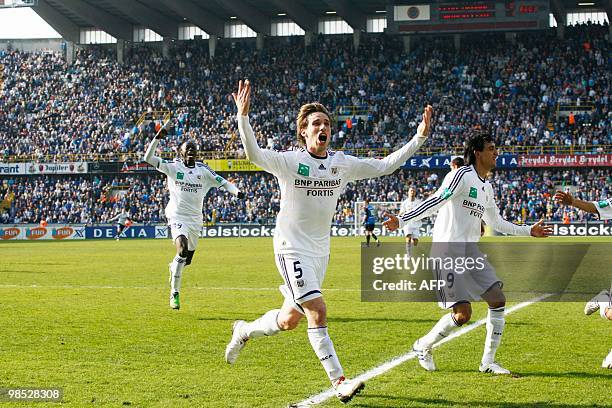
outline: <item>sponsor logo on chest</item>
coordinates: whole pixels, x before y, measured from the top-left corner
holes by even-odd
[[[310,174],[310,168],[308,165],[301,163],[299,163],[297,173],[300,175],[308,177]]]
[[[342,179],[319,180],[321,179],[294,179],[294,188],[299,190],[303,189],[306,190],[306,197],[333,197],[336,189],[342,186]]]

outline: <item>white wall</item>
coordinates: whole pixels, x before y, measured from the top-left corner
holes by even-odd
[[[22,51],[49,51],[62,52],[64,40],[62,39],[0,39],[0,50],[6,50],[11,43],[12,48]]]

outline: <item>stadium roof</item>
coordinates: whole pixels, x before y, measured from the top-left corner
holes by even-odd
[[[318,19],[332,12],[343,19],[355,30],[366,31],[366,18],[396,3],[408,4],[438,3],[442,0],[412,0],[397,2],[385,0],[38,0],[38,5],[32,8],[67,40],[79,43],[80,29],[94,27],[104,31],[118,39],[133,41],[133,26],[144,26],[156,32],[162,36],[176,39],[178,34],[178,24],[189,22],[199,27],[208,34],[220,37],[224,37],[224,25],[233,17],[245,23],[257,33],[270,34],[270,20],[282,14],[293,20],[304,30],[316,32]],[[582,8],[577,4],[586,0],[550,0],[551,9],[557,21],[565,21],[565,12]],[[591,8],[604,9],[607,13],[610,20],[612,15],[612,0],[588,0],[594,4]]]

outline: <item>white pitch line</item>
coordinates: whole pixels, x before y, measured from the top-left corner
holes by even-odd
[[[416,353],[411,351],[390,360],[379,366],[373,368],[355,378],[356,380],[360,380],[365,382],[373,378],[383,374],[409,360],[416,358]],[[310,397],[296,404],[290,404],[289,407],[301,408],[308,407],[319,404],[335,396],[335,392],[333,388]],[[443,344],[467,333],[485,324],[487,319],[482,319],[459,329],[444,339],[435,344],[432,348],[436,348]],[[554,294],[545,294],[525,302],[520,303],[508,308],[505,313],[506,315],[541,301],[546,298]]]

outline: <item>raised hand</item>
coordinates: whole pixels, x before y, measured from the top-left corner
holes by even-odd
[[[553,232],[553,226],[549,225],[543,225],[544,220],[542,219],[539,221],[531,227],[531,236],[540,238],[544,238],[550,236]]]
[[[384,227],[390,230],[391,231],[393,231],[399,228],[399,218],[394,215],[387,212],[386,211],[383,215],[387,218],[383,223]]]
[[[427,105],[424,112],[422,116],[422,120],[417,129],[417,134],[423,136],[428,136],[430,132],[431,128],[431,119],[433,111],[433,109],[431,105]]]
[[[250,106],[250,93],[251,89],[250,82],[247,78],[244,82],[241,79],[239,82],[238,93],[232,93],[233,98],[236,104],[238,111],[238,115],[243,116],[249,115],[248,114]]]
[[[574,202],[573,196],[569,193],[565,192],[557,191],[554,196],[553,199],[559,203],[566,205],[573,205],[573,200]]]
[[[163,127],[156,133],[155,138],[155,139],[159,140],[164,138],[168,133],[167,129],[164,127]]]

